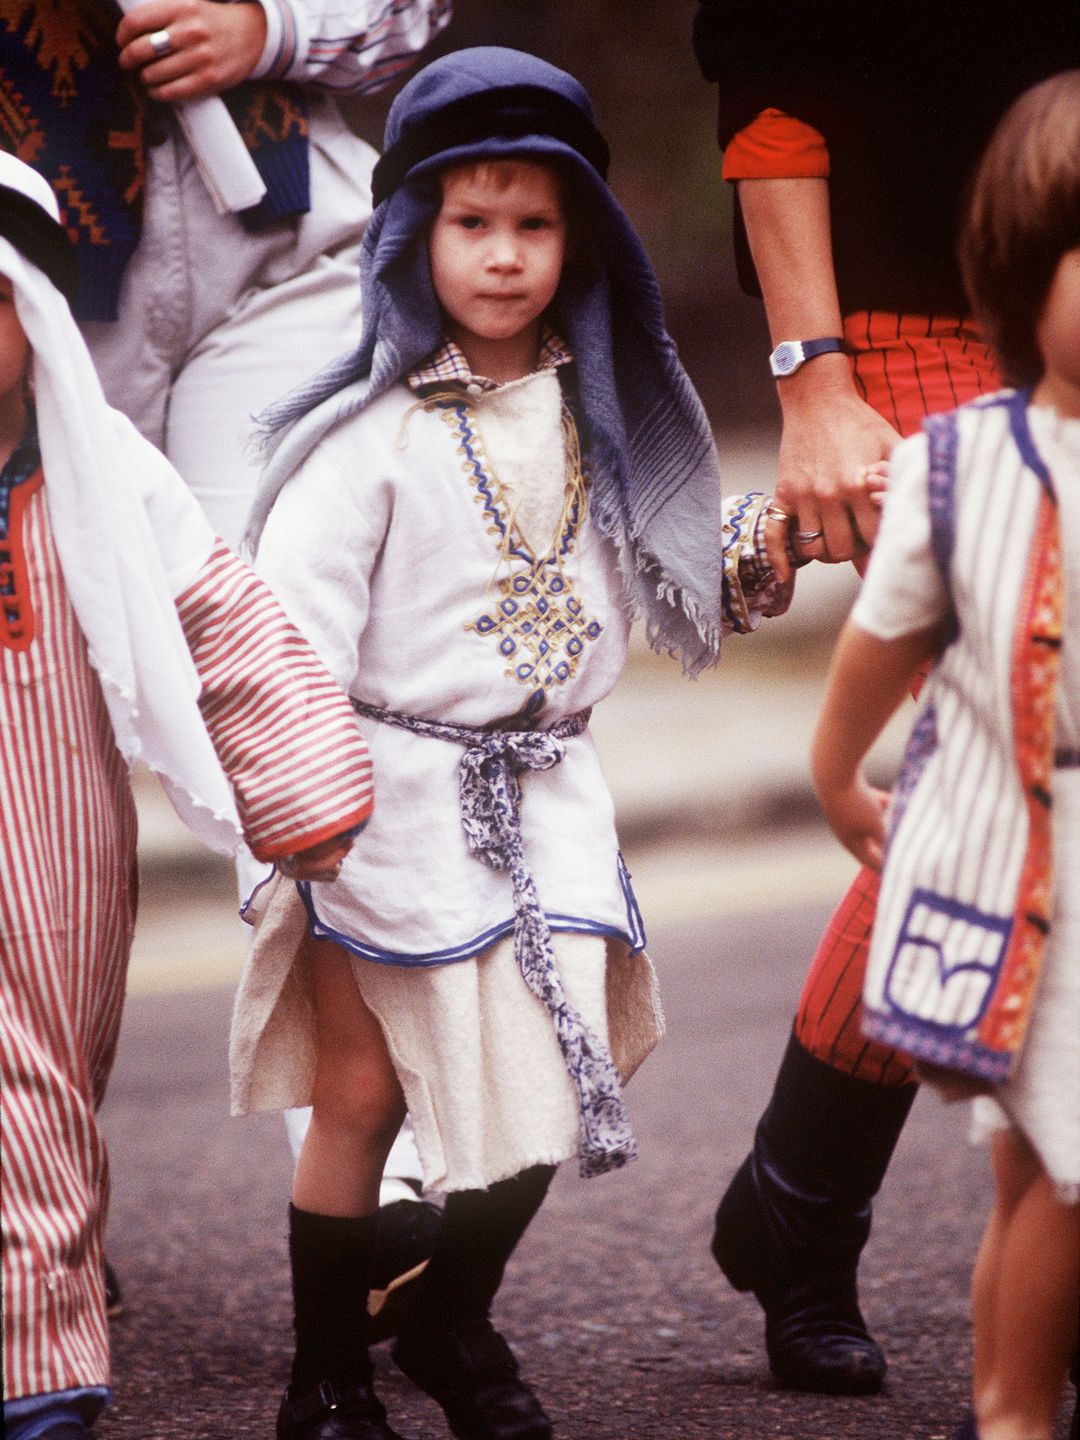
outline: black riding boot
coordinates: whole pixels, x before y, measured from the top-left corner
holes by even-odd
[[[800,1390],[837,1394],[871,1393],[881,1388],[886,1368],[885,1356],[868,1332],[858,1304],[856,1277],[859,1256],[871,1229],[871,1200],[879,1188],[918,1087],[877,1085],[839,1072],[810,1054],[792,1035],[780,1066],[771,1100],[758,1125],[753,1150],[736,1173],[719,1205],[711,1253],[735,1289],[752,1291],[765,1311],[767,1357],[779,1383]]]
[[[372,1369],[368,1353],[368,1301],[378,1214],[358,1218],[330,1217],[290,1207],[290,1258],[292,1271],[296,1346],[291,1379],[281,1403],[277,1421],[277,1440],[402,1440],[386,1423],[385,1410],[372,1389]]]
[[[505,1341],[491,1325],[490,1309],[509,1259],[544,1198],[554,1172],[553,1166],[537,1166],[486,1190],[457,1192],[448,1195],[433,1256],[417,1287],[416,1297],[391,1353],[398,1367],[442,1406],[452,1433],[461,1440],[550,1440],[552,1429],[535,1395],[520,1376],[516,1360]]]

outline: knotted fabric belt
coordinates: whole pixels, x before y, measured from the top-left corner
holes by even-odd
[[[447,724],[376,707],[354,699],[354,708],[362,716],[424,736],[458,744],[464,749],[459,769],[459,800],[462,823],[469,851],[492,869],[509,873],[513,893],[515,959],[524,981],[551,1014],[561,1052],[578,1096],[580,1136],[579,1165],[582,1176],[598,1175],[626,1164],[637,1153],[615,1065],[609,1051],[569,1003],[556,967],[551,934],[524,853],[520,824],[521,772],[548,770],[565,757],[564,740],[583,734],[592,712],[586,710],[564,718],[547,730],[520,731]]]

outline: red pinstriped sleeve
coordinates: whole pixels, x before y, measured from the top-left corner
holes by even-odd
[[[826,141],[819,131],[802,121],[777,109],[764,109],[749,125],[734,135],[724,151],[722,172],[724,180],[796,178],[827,178],[830,172]]]
[[[179,615],[203,687],[198,703],[220,761],[233,786],[248,846],[259,860],[270,860],[300,851],[360,824],[372,811],[373,795],[370,759],[351,706],[304,637],[287,618],[265,583],[219,541],[203,569],[176,601]]]

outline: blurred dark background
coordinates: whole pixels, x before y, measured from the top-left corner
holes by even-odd
[[[471,45],[503,44],[531,52],[573,73],[590,91],[599,125],[612,150],[611,184],[649,249],[663,289],[670,330],[716,428],[736,437],[742,432],[767,433],[778,425],[775,395],[767,369],[768,337],[760,304],[741,294],[735,277],[730,242],[730,196],[720,177],[720,154],[715,143],[715,92],[698,73],[689,41],[696,5],[690,0],[455,0],[454,19],[424,59]],[[382,94],[349,105],[347,112],[356,129],[378,149],[395,86]]]

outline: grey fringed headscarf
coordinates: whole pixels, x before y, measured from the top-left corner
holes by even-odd
[[[572,251],[550,314],[577,361],[575,407],[591,476],[590,509],[594,522],[615,544],[630,607],[645,618],[650,644],[677,655],[692,674],[719,657],[722,576],[720,487],[716,455],[707,418],[666,331],[656,278],[640,240],[606,183],[607,148],[595,127],[588,95],[574,78],[532,55],[496,47],[478,47],[443,56],[420,71],[398,95],[387,119],[384,154],[374,175],[376,209],[365,234],[360,271],[364,318],[360,344],[264,416],[270,457],[249,518],[248,541],[254,547],[282,484],[330,429],[389,389],[442,342],[442,322],[430,275],[426,234],[441,202],[438,171],[449,164],[512,157],[555,163],[568,182]]]

